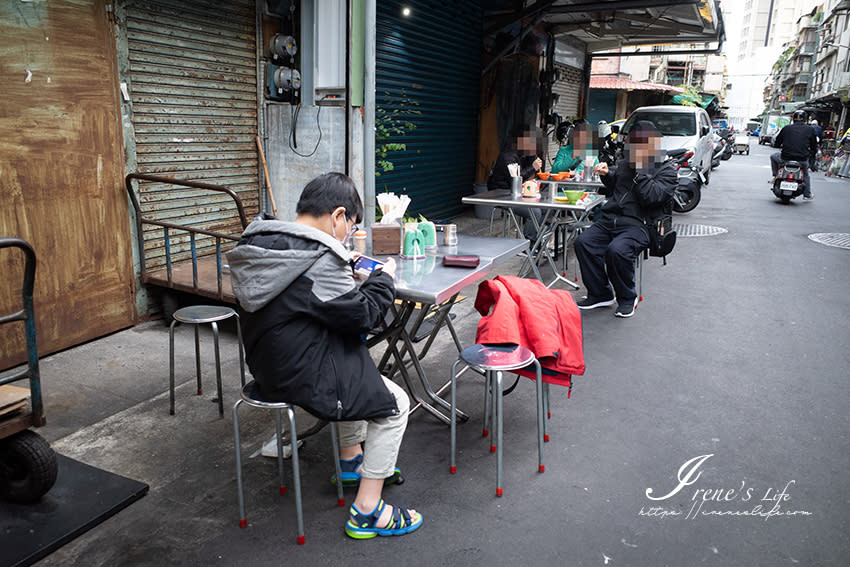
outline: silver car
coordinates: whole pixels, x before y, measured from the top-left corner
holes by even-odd
[[[707,177],[710,171],[713,149],[711,124],[708,114],[704,109],[696,107],[673,105],[652,106],[640,107],[633,111],[623,126],[622,133],[626,134],[637,121],[645,120],[653,123],[662,134],[661,145],[662,149],[669,150],[684,148],[695,153],[692,163],[699,164],[700,171]]]

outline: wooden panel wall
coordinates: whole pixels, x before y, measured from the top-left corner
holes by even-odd
[[[57,0],[49,2],[0,2],[0,32],[3,44],[0,60],[0,235],[22,237],[34,246],[38,260],[35,284],[35,303],[40,356],[130,326],[135,320],[132,255],[127,198],[122,183],[124,167],[114,38],[109,13],[103,0]],[[0,259],[0,315],[19,309],[22,261],[4,253]],[[25,352],[22,327],[17,323],[0,326],[0,370],[23,361]]]

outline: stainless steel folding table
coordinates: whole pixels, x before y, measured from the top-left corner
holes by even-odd
[[[553,234],[553,228],[547,228],[547,221],[552,218],[563,215],[572,226],[580,227],[588,225],[590,212],[605,201],[604,196],[596,193],[589,193],[590,202],[585,204],[573,204],[557,200],[553,194],[553,189],[559,186],[590,187],[600,187],[602,183],[559,182],[557,183],[547,183],[548,187],[536,198],[513,197],[509,190],[495,190],[461,198],[464,204],[500,206],[508,210],[512,220],[520,233],[519,224],[513,210],[515,208],[541,209],[544,213],[542,219],[538,221],[535,215],[529,215],[537,230],[537,238],[531,246],[527,261],[520,270],[520,275],[524,275],[530,269],[541,282],[545,282],[537,266],[540,255],[544,255],[555,275],[554,279],[546,285],[550,287],[558,281],[562,281],[577,289],[576,284],[560,274],[547,245]]]
[[[377,368],[389,375],[400,373],[410,394],[416,402],[411,411],[422,407],[448,424],[450,404],[439,395],[451,382],[434,389],[421,363],[441,328],[448,328],[459,352],[463,349],[449,316],[457,296],[462,289],[489,276],[494,268],[527,249],[528,241],[524,239],[510,239],[460,235],[456,246],[440,246],[433,250],[426,250],[424,259],[404,259],[394,255],[397,265],[395,280],[397,304],[393,306],[393,317],[386,327],[368,339],[370,348],[385,341],[388,345]],[[481,259],[477,268],[449,267],[442,265],[444,255],[475,255]],[[418,353],[414,346],[413,338],[429,314],[435,319],[433,328],[424,347]],[[425,394],[421,396],[411,381],[408,366],[413,367]],[[418,314],[412,326],[407,326],[417,309]]]

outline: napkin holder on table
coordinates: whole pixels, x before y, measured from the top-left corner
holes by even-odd
[[[402,233],[400,224],[371,224],[372,238],[372,255],[397,255],[401,253]]]
[[[432,250],[438,247],[436,235],[436,227],[434,223],[430,221],[425,221],[418,224],[418,229],[422,232],[423,244],[426,250]]]

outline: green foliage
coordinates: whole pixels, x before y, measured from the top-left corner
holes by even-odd
[[[681,105],[688,106],[697,107],[701,106],[702,101],[702,97],[699,93],[696,87],[692,85],[684,85],[684,91],[681,96]]]
[[[779,71],[785,64],[793,53],[796,46],[790,46],[782,53],[773,66],[773,72]]]
[[[394,166],[390,154],[407,151],[407,144],[393,140],[406,135],[416,129],[416,124],[411,120],[414,116],[421,115],[421,111],[416,109],[419,105],[417,101],[410,99],[402,89],[400,97],[391,97],[389,103],[386,107],[380,106],[376,107],[375,130],[376,177],[393,170]],[[389,97],[389,93],[385,93]]]

